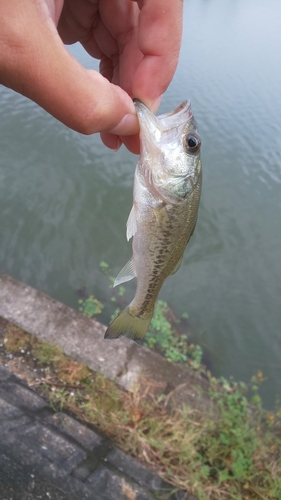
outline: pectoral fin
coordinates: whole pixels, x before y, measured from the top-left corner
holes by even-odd
[[[121,284],[122,283],[129,281],[135,277],[136,277],[136,275],[133,263],[133,260],[132,257],[122,269],[119,273],[114,282],[113,287],[114,287]]]
[[[134,205],[133,205],[128,218],[126,226],[127,228],[126,237],[127,235],[127,237],[128,242],[130,238],[133,237],[137,230],[137,226],[135,210]]]

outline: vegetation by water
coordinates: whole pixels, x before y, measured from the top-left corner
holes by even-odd
[[[24,378],[41,394],[47,397],[55,410],[69,410],[79,417],[94,425],[112,439],[125,451],[136,457],[153,469],[177,489],[183,489],[197,496],[199,500],[281,500],[281,414],[263,411],[258,394],[258,387],[264,378],[259,371],[249,385],[215,379],[209,375],[209,395],[216,404],[217,412],[212,409],[203,413],[190,407],[169,409],[167,403],[170,395],[148,400],[140,387],[129,393],[99,374],[93,372],[83,365],[64,355],[58,347],[47,344],[8,323],[1,343],[2,355],[16,373],[24,369]],[[254,395],[254,403],[248,398],[249,389]]]

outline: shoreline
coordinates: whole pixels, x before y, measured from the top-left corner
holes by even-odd
[[[157,396],[173,392],[174,405],[190,404],[195,408],[203,411],[213,405],[208,393],[209,383],[207,379],[192,369],[188,370],[168,361],[160,355],[124,337],[111,341],[103,339],[106,326],[93,319],[87,317],[45,294],[7,275],[0,274],[0,317],[17,326],[27,333],[35,335],[41,340],[60,347],[65,354],[84,364],[94,371],[102,374],[107,378],[115,382],[126,390],[132,391],[141,381],[143,377],[150,382],[152,395]]]

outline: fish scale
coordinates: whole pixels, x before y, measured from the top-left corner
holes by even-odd
[[[166,278],[177,271],[180,266],[184,250],[193,232],[196,223],[201,192],[202,176],[200,153],[201,142],[189,101],[182,104],[172,112],[156,117],[140,100],[134,100],[140,125],[141,156],[136,168],[134,183],[134,202],[127,224],[127,238],[133,237],[133,256],[116,278],[114,286],[137,276],[137,289],[132,301],[110,324],[105,334],[105,338],[112,339],[124,335],[138,342],[143,339],[151,321],[157,296]]]

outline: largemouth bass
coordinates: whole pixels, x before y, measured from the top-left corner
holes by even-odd
[[[137,276],[137,287],[134,299],[110,324],[105,334],[105,338],[114,339],[124,335],[138,342],[145,336],[153,315],[156,299],[165,279],[179,269],[184,250],[194,230],[197,218],[201,190],[202,176],[200,153],[201,142],[189,101],[183,103],[171,113],[163,114],[157,117],[139,100],[134,100],[140,125],[141,155],[135,171],[134,184],[133,206],[127,222],[127,239],[133,238],[133,256],[117,276],[114,287]]]

